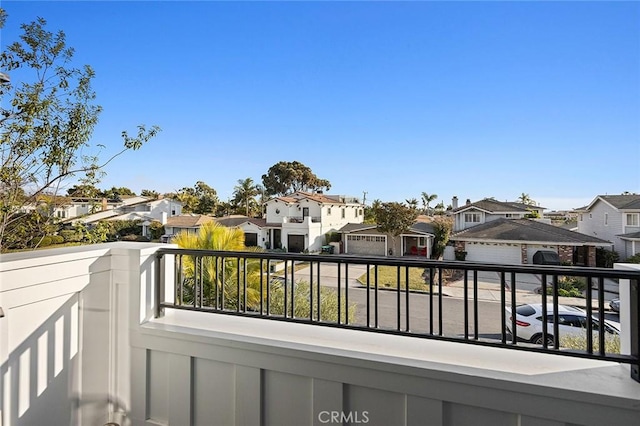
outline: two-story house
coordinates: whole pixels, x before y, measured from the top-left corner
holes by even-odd
[[[453,231],[456,232],[491,221],[499,219],[522,219],[533,213],[542,218],[544,207],[514,202],[503,202],[488,198],[473,203],[469,200],[462,206],[458,206],[458,201],[457,197],[453,197],[452,204],[453,209],[448,213],[454,218]]]
[[[182,205],[179,201],[169,198],[159,198],[155,199],[147,197],[136,196],[123,199],[110,208],[86,215],[65,220],[64,222],[71,223],[81,222],[87,224],[95,223],[104,220],[110,221],[123,220],[129,220],[140,221],[142,228],[142,235],[147,236],[149,232],[149,227],[153,221],[157,221],[166,224],[168,218],[181,215],[182,211]]]
[[[619,254],[621,261],[640,252],[640,194],[628,194],[626,195],[599,195],[588,205],[575,210],[578,212],[578,232],[588,235],[608,240],[613,243],[613,250]]]
[[[290,195],[275,197],[266,202],[264,206],[264,218],[258,219],[236,216],[216,219],[218,222],[226,226],[238,227],[244,230],[245,234],[246,245],[253,245],[269,249],[285,249],[289,252],[320,251],[326,242],[326,234],[337,231],[348,223],[362,223],[364,219],[364,207],[358,198],[339,195],[331,195],[319,193],[311,193],[299,191]]]
[[[463,206],[455,208],[456,201],[454,197],[453,210],[449,213],[453,216],[454,224],[453,233],[450,240],[453,245],[445,254],[446,259],[452,260],[458,257],[470,261],[486,262],[506,264],[532,264],[535,253],[542,250],[556,252],[563,263],[578,265],[595,266],[595,247],[610,247],[612,242],[600,237],[586,235],[556,226],[551,225],[551,219],[531,219],[526,217],[533,212],[542,218],[542,207],[513,202],[502,202],[492,199],[486,199],[473,203],[469,201]]]

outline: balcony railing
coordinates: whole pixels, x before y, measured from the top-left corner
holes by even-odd
[[[310,216],[290,216],[286,219],[288,223],[304,223],[305,218]],[[310,217],[311,222],[314,223],[320,223],[321,221],[321,217]]]
[[[640,382],[640,332],[638,310],[640,303],[640,271],[598,268],[520,265],[505,265],[419,259],[252,252],[235,252],[163,248],[157,251],[156,316],[161,317],[168,308],[234,315],[409,336],[518,350],[611,361],[630,364],[632,378]],[[584,348],[570,350],[561,345],[558,307],[561,301],[559,283],[562,277],[580,277],[588,283],[584,300],[586,323]],[[613,282],[629,286],[629,325],[621,330],[630,343],[627,353],[613,353],[606,350],[606,333],[597,331],[598,324],[605,324],[605,284]],[[509,315],[507,310],[518,305],[518,292],[521,278],[535,276],[540,282],[539,300],[542,310],[542,343],[538,345],[522,341],[518,335],[518,324],[515,315]],[[498,295],[499,315],[492,309],[494,321],[488,323],[483,316],[487,309],[478,298],[480,274],[497,273],[496,291]],[[445,275],[457,275],[462,283],[461,304],[451,305],[443,293]],[[409,288],[409,274],[421,270],[426,291],[416,292]],[[393,280],[381,280],[382,268],[393,271]],[[283,273],[275,273],[277,263],[284,263]],[[331,308],[326,305],[328,297],[335,299]],[[460,316],[461,320],[457,324],[450,319]]]

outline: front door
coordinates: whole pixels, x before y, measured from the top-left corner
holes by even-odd
[[[281,234],[281,229],[274,229],[273,231],[273,235],[272,248],[275,249],[281,249],[282,247]]]

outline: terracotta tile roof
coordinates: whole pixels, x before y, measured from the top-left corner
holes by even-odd
[[[308,199],[319,203],[326,204],[346,204],[343,200],[345,197],[341,196],[337,195],[329,195],[313,193],[310,193],[302,191],[298,191],[290,195],[273,198],[275,199],[283,201],[287,203],[295,203],[301,201],[299,200]],[[346,197],[347,198],[355,198],[353,197]]]
[[[165,226],[179,228],[195,228],[214,220],[212,217],[204,215],[180,215],[178,216],[173,216],[168,218]]]
[[[460,231],[451,236],[451,240],[465,240],[469,239],[473,240],[508,241],[520,241],[525,242],[529,241],[542,242],[552,244],[578,244],[601,245],[610,245],[612,244],[608,241],[584,234],[547,224],[539,221],[526,219],[511,219],[501,218]]]

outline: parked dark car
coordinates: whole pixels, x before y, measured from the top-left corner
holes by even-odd
[[[555,251],[547,250],[539,250],[534,254],[533,259],[533,264],[542,265],[561,265],[561,262],[559,256]]]

